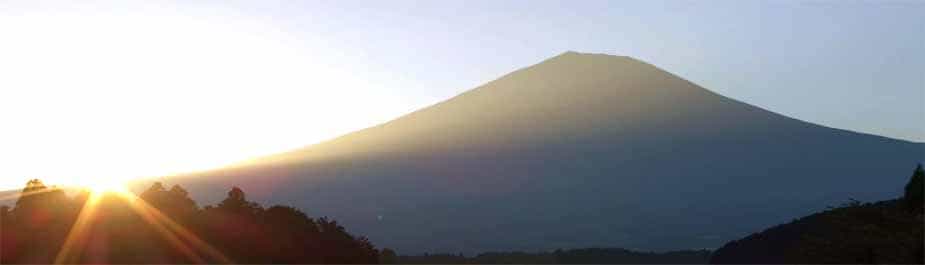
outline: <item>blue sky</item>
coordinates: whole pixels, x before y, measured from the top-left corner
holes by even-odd
[[[338,37],[373,44],[359,47],[371,61],[416,77],[427,76],[421,85],[409,86],[434,99],[443,98],[515,68],[532,63],[566,50],[626,55],[647,61],[722,94],[790,116],[830,126],[920,141],[925,140],[925,18],[924,2],[892,3],[877,1],[852,3],[767,1],[742,4],[738,2],[676,2],[654,3],[607,1],[588,2],[576,1],[481,3],[415,5],[390,2],[388,6],[363,5],[328,9],[327,21],[338,21],[338,17],[349,19],[347,33]]]
[[[385,93],[402,99],[415,108],[444,99],[515,69],[532,64],[567,50],[632,56],[649,62],[724,95],[800,119],[835,127],[925,142],[925,14],[925,2],[917,1],[511,1],[384,1],[258,2],[223,7],[238,16],[267,21],[297,35],[319,36],[341,51],[343,59],[365,66],[355,71],[359,79],[367,77],[380,83]],[[204,2],[200,8],[213,6]]]
[[[925,2],[857,1],[665,1],[401,1],[335,1],[321,4],[310,3],[239,7],[238,12],[273,21],[297,34],[319,34],[344,50],[345,56],[368,66],[368,71],[357,71],[358,75],[373,75],[390,85],[384,87],[417,105],[426,104],[446,98],[515,69],[568,50],[632,56],[649,62],[719,93],[793,117],[829,126],[925,142],[925,8]]]
[[[630,56],[641,59],[726,96],[796,118],[833,127],[925,142],[925,2],[919,1],[392,1],[0,1],[0,32],[7,36],[6,55],[49,65],[79,61],[73,69],[100,69],[96,72],[142,69],[128,74],[138,76],[140,72],[154,74],[170,65],[229,70],[193,76],[178,72],[160,79],[186,79],[188,88],[171,84],[177,94],[163,94],[161,103],[171,106],[173,99],[184,96],[217,79],[242,91],[242,100],[257,94],[268,103],[303,98],[305,106],[320,105],[321,109],[281,109],[271,115],[313,122],[312,133],[288,147],[308,144],[378,123],[448,98],[507,73],[569,50]],[[7,66],[18,75],[57,76],[55,72],[26,73],[17,61],[6,59]],[[2,89],[22,93],[33,79],[5,85]],[[256,81],[240,79],[255,72],[266,81],[262,86],[244,87]],[[142,56],[137,61],[122,61],[109,52],[119,48],[127,56]],[[336,122],[314,114],[346,113]],[[176,59],[155,69],[148,60]],[[91,57],[69,58],[67,54],[86,54]],[[364,103],[356,101],[348,95],[362,95]],[[260,91],[273,87],[283,87],[268,94]],[[8,96],[15,104],[30,101]],[[118,63],[85,65],[97,61]],[[48,84],[55,88],[72,84]]]

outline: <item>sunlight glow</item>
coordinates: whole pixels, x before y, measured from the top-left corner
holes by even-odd
[[[95,193],[105,193],[109,192],[124,193],[129,192],[125,182],[121,182],[119,178],[93,178],[88,180],[81,183],[82,187],[88,189]]]
[[[161,237],[191,260],[202,265],[208,261],[215,261],[225,264],[234,263],[229,258],[182,226],[175,222],[155,208],[151,206],[131,192],[123,191],[108,191],[106,192],[93,192],[81,210],[77,220],[69,232],[64,244],[57,255],[54,264],[69,264],[81,261],[81,258],[94,258],[92,257],[82,257],[84,249],[88,244],[88,238],[97,215],[101,201],[108,196],[113,196],[125,203],[155,229]],[[203,258],[199,253],[207,255],[208,259]]]
[[[296,148],[373,124],[387,100],[370,95],[359,96],[340,88],[369,87],[367,83],[339,70],[344,67],[321,62],[336,61],[337,55],[320,39],[297,38],[273,24],[221,15],[183,16],[172,14],[112,15],[37,13],[18,16],[0,16],[0,74],[0,120],[4,123],[0,137],[0,160],[5,161],[0,171],[0,189],[19,189],[26,179],[39,178],[50,183],[107,190],[135,178],[165,176],[218,167],[239,161]]]
[[[216,260],[224,264],[235,263],[216,249],[179,224],[175,222],[155,208],[149,205],[143,200],[131,193],[119,193],[120,197],[124,199],[135,212],[141,216],[147,222],[154,227],[162,237],[183,253],[189,258],[199,263],[205,263],[206,260],[197,253],[203,253],[209,256],[210,260]]]
[[[71,264],[76,262],[80,257],[84,247],[88,244],[89,230],[93,222],[97,216],[97,207],[105,193],[94,192],[88,199],[81,210],[76,221],[70,230],[64,244],[55,259],[55,264]]]

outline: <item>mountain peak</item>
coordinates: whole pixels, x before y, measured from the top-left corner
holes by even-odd
[[[622,56],[598,53],[585,53],[572,51],[568,51],[547,59],[537,64],[521,69],[534,69],[543,73],[538,74],[544,76],[548,75],[557,76],[581,76],[589,81],[604,81],[597,79],[602,76],[615,74],[621,75],[621,79],[634,79],[643,77],[643,73],[660,75],[669,74],[651,64],[633,58],[628,56]]]
[[[570,58],[577,59],[612,59],[627,60],[640,61],[628,56],[615,55],[600,53],[588,53],[573,51],[569,50],[569,51],[564,52],[553,57],[547,60],[560,59]]]

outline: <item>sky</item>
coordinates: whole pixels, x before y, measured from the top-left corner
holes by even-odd
[[[921,142],[925,136],[925,1],[378,1],[0,1],[0,162],[0,188],[22,186],[26,178],[39,177],[57,183],[101,182],[198,170],[304,146],[383,122],[446,99],[512,71],[567,51],[624,55],[646,61],[717,93],[795,118],[832,127]]]

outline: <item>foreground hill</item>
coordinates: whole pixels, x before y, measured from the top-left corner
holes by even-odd
[[[920,165],[907,187],[907,194],[901,199],[862,204],[856,201],[845,205],[801,218],[786,224],[778,225],[738,240],[731,241],[713,253],[710,263],[744,264],[922,264],[925,240],[922,210],[923,205],[922,196],[924,172]]]
[[[448,100],[385,123],[306,148],[257,160],[242,166],[171,179],[198,194],[212,194],[200,200],[217,200],[223,192],[216,183],[230,183],[248,190],[256,201],[293,204],[317,216],[332,216],[379,245],[394,248],[400,253],[505,251],[610,246],[656,250],[711,248],[766,226],[811,212],[816,207],[852,198],[869,201],[895,197],[906,169],[924,158],[922,144],[834,129],[792,119],[716,94],[651,65],[631,58],[569,52],[514,72]]]

